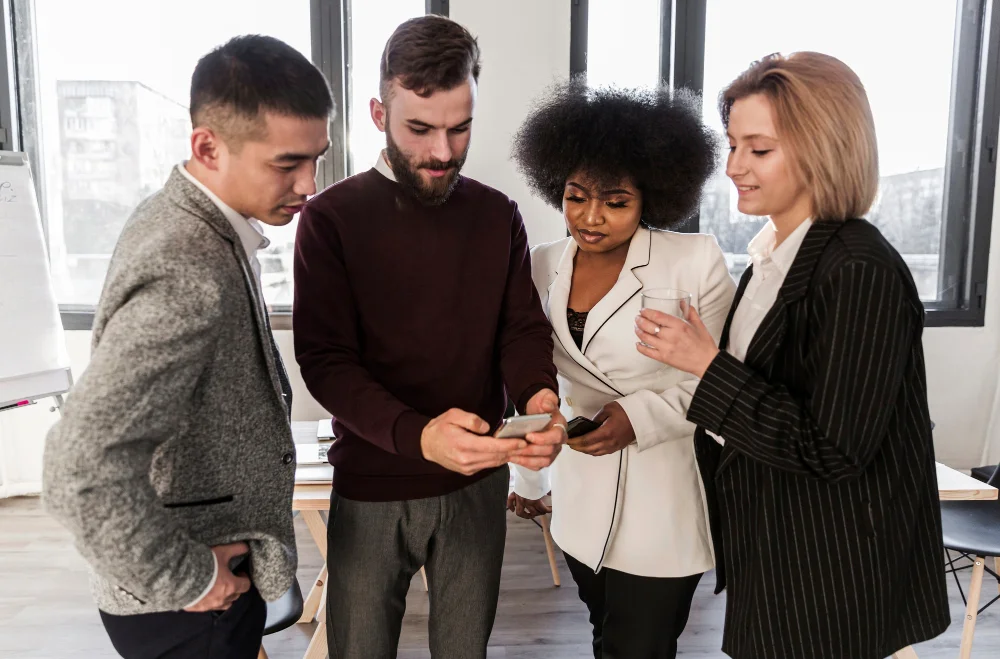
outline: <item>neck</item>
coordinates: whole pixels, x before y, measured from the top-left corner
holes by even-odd
[[[220,190],[213,172],[193,158],[188,160],[185,166],[186,171],[209,190],[224,203],[231,208],[235,210],[245,217],[248,217],[245,214],[238,210],[237,206]]]
[[[629,249],[631,241],[626,242],[606,252],[591,252],[578,248],[575,257],[574,262],[577,267],[581,266],[602,268],[615,267],[621,269],[627,259]]]
[[[775,249],[806,220],[810,218],[812,214],[809,208],[794,207],[785,212],[771,215],[770,218],[776,230],[775,243]]]

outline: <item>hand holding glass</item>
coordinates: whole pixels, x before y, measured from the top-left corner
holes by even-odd
[[[691,304],[691,293],[682,290],[665,288],[655,288],[642,291],[641,298],[642,309],[651,309],[674,316],[686,321]]]

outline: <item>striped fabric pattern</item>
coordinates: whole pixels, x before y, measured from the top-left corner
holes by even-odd
[[[705,374],[689,409],[688,419],[698,424],[696,451],[709,497],[720,589],[728,588],[723,650],[735,659],[880,659],[905,646],[939,635],[949,624],[937,486],[922,346],[923,308],[907,266],[877,230],[863,219],[843,222],[818,222],[810,229],[772,307],[755,335],[744,363],[722,351]],[[752,273],[749,269],[739,285],[734,311]],[[723,448],[705,433],[706,428],[726,439]],[[732,313],[722,338],[726,345]]]

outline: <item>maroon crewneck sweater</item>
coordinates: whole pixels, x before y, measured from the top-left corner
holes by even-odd
[[[533,284],[525,229],[515,203],[500,192],[463,176],[446,204],[425,207],[394,182],[373,169],[333,185],[310,201],[300,218],[296,237],[293,324],[296,357],[309,392],[333,415],[336,439],[329,453],[336,493],[349,499],[365,501],[407,500],[448,494],[490,474],[491,470],[466,477],[423,459],[420,443],[422,430],[431,419],[454,407],[477,414],[494,427],[500,422],[506,406],[505,389],[521,413],[530,397],[543,388],[557,389],[551,330]]]

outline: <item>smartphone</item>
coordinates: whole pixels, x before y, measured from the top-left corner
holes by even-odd
[[[585,417],[580,416],[575,418],[568,422],[567,427],[567,434],[569,438],[575,438],[593,431],[600,427],[601,424]]]
[[[501,438],[524,438],[527,434],[544,430],[551,421],[551,414],[538,414],[536,415],[523,415],[505,418],[496,432],[494,437]]]

